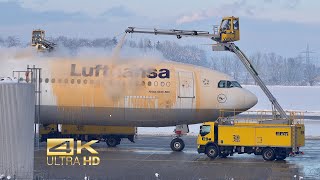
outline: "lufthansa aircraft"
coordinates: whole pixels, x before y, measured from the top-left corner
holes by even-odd
[[[52,58],[41,58],[37,60],[14,60],[4,66],[0,66],[0,76],[6,76],[14,71],[26,69],[27,65],[31,65],[41,69],[41,77],[35,81],[40,88],[40,124],[47,124],[105,125],[118,126],[156,127],[167,126],[176,126],[177,137],[172,140],[170,146],[173,151],[180,151],[184,149],[184,143],[178,132],[188,133],[187,125],[217,120],[220,110],[243,112],[254,106],[257,102],[257,97],[246,89],[242,88],[239,83],[227,75],[207,68],[167,61],[157,61],[145,59],[119,59],[115,60],[79,58],[60,59]],[[34,79],[29,72],[17,78],[29,82]],[[225,112],[224,116],[229,116]]]
[[[6,66],[4,71],[2,66],[0,76],[6,76],[14,70],[23,70],[30,64],[42,69],[40,82],[41,90],[41,122],[46,125],[55,123],[66,124],[103,125],[152,127],[171,126],[186,124],[194,124],[209,121],[215,121],[219,115],[219,110],[235,110],[239,112],[248,110],[257,103],[257,97],[246,89],[242,88],[239,83],[227,75],[207,68],[191,65],[166,61],[154,61],[126,59],[119,61],[107,61],[103,59],[86,60],[76,59],[76,60],[47,58],[35,61],[18,60],[10,64],[11,69]]]

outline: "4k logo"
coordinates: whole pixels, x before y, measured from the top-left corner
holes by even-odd
[[[47,142],[47,156],[73,156],[75,151],[76,151],[76,154],[81,154],[81,150],[83,149],[87,149],[91,154],[98,154],[98,152],[91,147],[91,145],[99,141],[97,140],[93,140],[87,143],[82,145],[80,140],[77,140],[76,143],[77,145],[75,150],[74,143],[75,145],[74,139],[70,138],[62,138],[60,139],[48,139]]]
[[[99,165],[101,159],[97,156],[92,156],[92,154],[98,154],[98,152],[91,147],[91,145],[99,141],[93,140],[84,144],[82,144],[80,140],[75,141],[74,139],[70,138],[60,138],[62,139],[56,138],[58,139],[47,139],[47,165],[61,166],[64,165]],[[81,155],[82,151],[82,149],[85,149],[91,153],[91,155]]]

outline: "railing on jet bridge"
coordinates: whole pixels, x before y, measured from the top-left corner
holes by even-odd
[[[263,123],[266,121],[274,121],[276,124],[276,121],[283,121],[283,119],[276,115],[274,115],[273,111],[247,111],[227,110],[220,110],[218,119],[224,121],[232,121],[236,123]],[[296,111],[285,111],[291,123],[289,124],[304,124],[304,112]]]

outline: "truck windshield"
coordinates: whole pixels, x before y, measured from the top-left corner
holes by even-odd
[[[226,19],[222,21],[221,26],[221,30],[223,31],[231,29],[230,28],[230,20],[228,19]]]
[[[204,136],[210,133],[210,125],[203,125],[202,127],[201,125],[200,131],[200,135],[203,136]]]
[[[239,23],[238,19],[235,19],[233,22],[234,26],[234,30],[238,30],[239,28]]]
[[[41,37],[41,32],[40,31],[36,31],[33,33],[33,37]]]

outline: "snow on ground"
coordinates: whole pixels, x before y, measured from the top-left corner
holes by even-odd
[[[319,116],[319,120],[305,120],[306,134],[307,138],[320,138],[320,86],[313,87],[307,86],[267,86],[270,90],[277,99],[282,107],[286,110],[290,110],[301,111],[305,112],[305,115],[310,115]],[[271,110],[271,105],[268,99],[264,94],[262,90],[257,86],[249,85],[251,86],[245,86],[243,87],[254,93],[258,98],[258,104],[250,110]],[[157,128],[153,127],[151,128],[143,127],[138,127],[138,134],[159,135],[172,135],[175,127],[161,127]],[[189,127],[190,132],[189,135],[198,135],[200,123],[199,124],[191,125]]]

